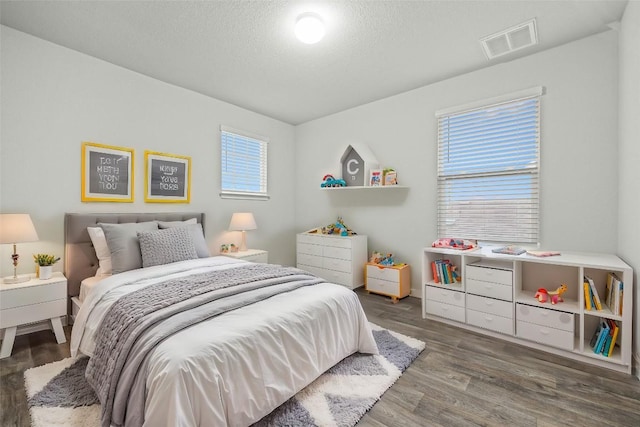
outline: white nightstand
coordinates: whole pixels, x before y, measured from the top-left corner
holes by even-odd
[[[4,329],[4,335],[0,352],[0,358],[8,358],[11,354],[18,326],[49,320],[56,339],[59,344],[66,342],[66,338],[62,327],[61,316],[65,316],[67,311],[67,280],[61,272],[54,272],[52,278],[45,280],[41,280],[31,275],[32,279],[26,282],[15,284],[0,283],[0,329]]]
[[[247,249],[249,250],[227,253],[223,253],[220,255],[236,258],[258,263],[268,263],[268,251],[256,249]]]

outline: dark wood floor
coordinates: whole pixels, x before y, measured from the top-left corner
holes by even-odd
[[[362,420],[357,426],[391,427],[432,426],[534,426],[541,427],[564,426],[640,426],[640,382],[637,378],[573,361],[421,318],[420,299],[406,298],[397,304],[391,304],[388,298],[376,295],[369,295],[361,289],[358,293],[369,320],[381,326],[426,341],[426,349]],[[69,343],[57,345],[52,332],[44,331],[17,337],[11,357],[0,361],[0,420],[2,426],[30,426],[22,373],[25,369],[69,357]],[[68,339],[71,329],[65,328]]]

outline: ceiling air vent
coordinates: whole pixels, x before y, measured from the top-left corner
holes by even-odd
[[[485,37],[480,40],[485,54],[489,60],[530,46],[536,45],[538,42],[535,19],[531,20]]]

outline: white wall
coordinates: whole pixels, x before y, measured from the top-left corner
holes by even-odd
[[[638,289],[638,269],[640,269],[640,176],[637,171],[640,160],[640,8],[640,2],[630,1],[627,6],[621,24],[619,39],[620,56],[619,79],[619,167],[618,244],[618,254],[634,268],[635,297],[634,302],[634,356],[636,368],[636,374],[640,379],[640,293]]]
[[[398,259],[412,265],[412,286],[415,295],[419,295],[420,277],[420,250],[436,239],[436,128],[435,111],[536,86],[545,86],[547,93],[542,99],[541,150],[541,246],[546,249],[607,252],[617,251],[617,143],[617,33],[609,31],[550,50],[447,80],[300,125],[296,127],[296,228],[300,231],[329,223],[339,215],[356,233],[369,235],[369,249],[395,253]],[[411,187],[408,191],[376,192],[369,190],[338,192],[320,191],[319,184],[324,173],[339,173],[340,156],[351,141],[367,142],[380,162],[397,170],[400,184]]]
[[[19,274],[34,271],[31,253],[45,252],[63,256],[63,213],[68,212],[113,212],[202,211],[206,213],[205,229],[210,248],[217,253],[221,242],[239,242],[239,233],[225,233],[233,211],[254,211],[259,230],[248,232],[248,246],[270,250],[270,262],[295,264],[293,169],[294,128],[287,124],[181,88],[176,87],[114,65],[2,26],[1,130],[0,211],[5,212],[25,212],[31,214],[41,242],[18,245],[21,256]],[[219,130],[221,124],[269,137],[269,201],[240,201],[220,199]],[[80,157],[82,140],[135,148],[135,203],[81,203],[80,198]],[[192,191],[190,204],[144,204],[144,149],[192,156]],[[12,274],[9,245],[3,245],[0,254],[0,273],[4,276]],[[62,262],[55,269],[62,270]]]

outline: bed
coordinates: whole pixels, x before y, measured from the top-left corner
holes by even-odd
[[[251,263],[233,258],[215,256],[190,259],[129,270],[101,278],[86,294],[76,314],[71,341],[72,354],[90,356],[86,377],[96,390],[103,407],[102,425],[175,426],[179,425],[244,426],[257,422],[342,359],[355,352],[377,353],[377,347],[357,296],[347,288],[325,282],[294,268]],[[65,219],[65,273],[69,280],[69,297],[79,298],[81,281],[96,274],[98,263],[86,229],[101,223],[146,222],[150,220],[183,221],[193,218],[202,224],[203,214],[107,214],[66,214]],[[183,294],[189,295],[148,315],[144,303],[155,298],[162,303]],[[140,323],[127,323],[139,312],[145,312]],[[144,253],[143,235],[138,236]]]

